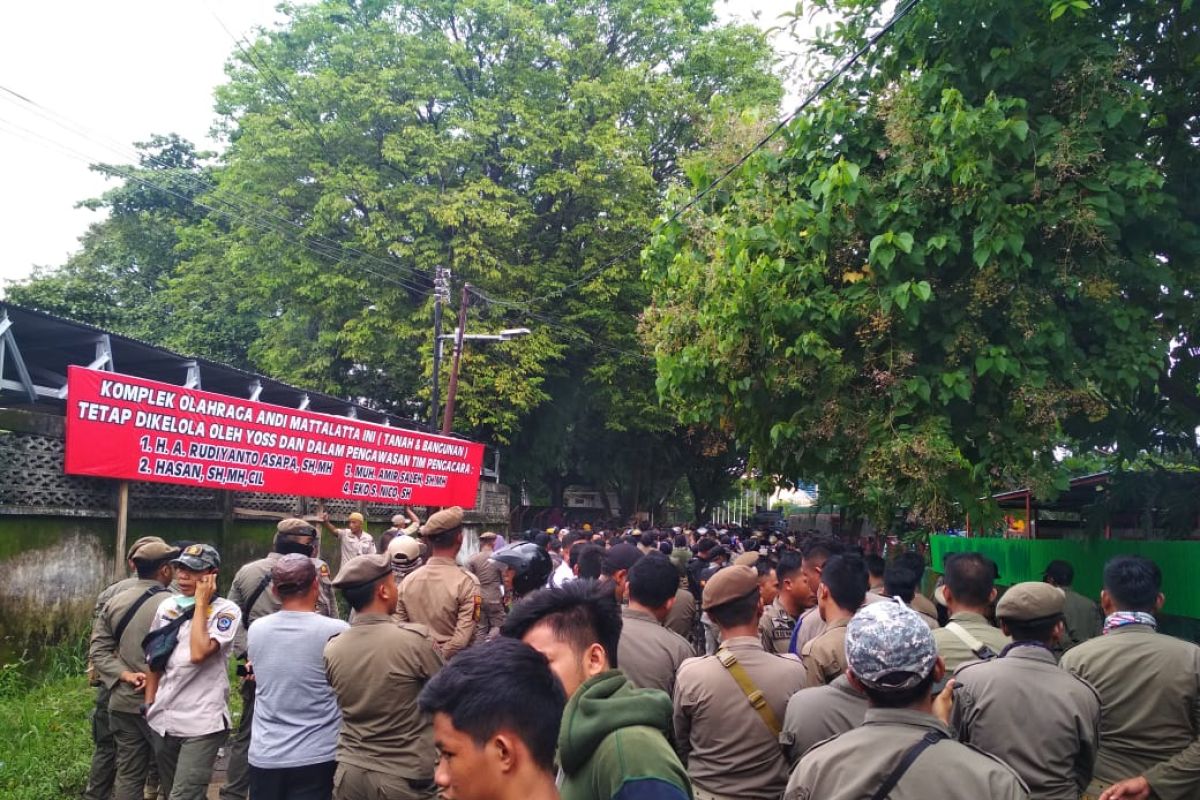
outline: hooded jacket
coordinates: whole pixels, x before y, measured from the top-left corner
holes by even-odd
[[[559,759],[563,774],[560,792],[562,800],[689,800],[693,796],[691,784],[684,768],[667,740],[673,709],[671,699],[661,691],[636,689],[620,670],[609,670],[586,681],[569,700],[564,712],[558,740]]]

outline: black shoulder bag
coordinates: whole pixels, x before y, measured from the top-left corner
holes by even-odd
[[[914,762],[928,748],[947,736],[939,730],[930,730],[904,754],[902,758],[877,791],[872,795],[871,800],[885,800]]]
[[[253,607],[271,581],[271,574],[269,571],[262,579],[253,592],[248,597],[245,603],[240,608],[245,627],[248,628],[251,623],[250,612]]]
[[[163,672],[171,655],[178,644],[178,632],[183,623],[191,619],[196,611],[194,605],[166,625],[150,632],[143,638],[142,645],[147,663],[153,672]]]
[[[148,588],[133,604],[126,612],[119,621],[114,631],[114,638],[118,650],[126,629],[131,622],[137,611],[154,595],[169,591],[165,586],[157,585]]]

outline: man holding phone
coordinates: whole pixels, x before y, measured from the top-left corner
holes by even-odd
[[[216,581],[221,559],[216,549],[206,544],[191,544],[173,561],[180,593],[161,602],[150,628],[150,632],[177,624],[177,642],[162,672],[148,671],[145,691],[147,724],[158,737],[157,757],[162,789],[169,800],[203,800],[206,796],[214,762],[230,728],[229,687],[225,665],[242,617],[236,603],[216,595]]]

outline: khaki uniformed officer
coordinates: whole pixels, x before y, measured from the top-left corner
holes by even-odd
[[[965,664],[955,672],[956,690],[951,722],[961,742],[970,743],[1008,763],[1029,786],[1031,796],[1051,800],[1076,800],[1091,782],[1099,736],[1101,708],[1099,698],[1091,685],[1060,668],[1050,647],[1062,636],[1064,599],[1063,591],[1045,582],[1020,583],[1010,588],[997,604],[996,613],[1005,633],[1014,639],[996,659]]]
[[[1019,777],[1001,761],[953,740],[949,728],[932,714],[931,687],[944,676],[944,665],[937,652],[930,629],[914,610],[895,602],[870,603],[858,611],[847,627],[846,646],[849,680],[867,695],[870,705],[862,726],[816,745],[803,754],[787,785],[783,800],[860,800],[871,796],[885,784],[915,745],[925,743],[887,795],[890,800],[930,800],[934,798],[963,798],[995,800],[1023,800],[1030,795]]]
[[[234,576],[228,598],[240,608],[244,615],[232,648],[236,658],[245,660],[247,628],[257,620],[278,611],[282,604],[270,589],[271,570],[284,554],[297,553],[311,558],[317,568],[319,590],[317,612],[330,617],[337,617],[337,609],[331,585],[329,568],[324,561],[312,557],[315,551],[317,531],[310,523],[298,518],[288,518],[278,522],[272,550],[266,557],[245,564]],[[255,692],[255,683],[252,673],[242,679],[239,688],[243,706],[242,714],[237,731],[230,737],[227,779],[220,791],[220,800],[246,800],[249,787],[249,772],[248,755],[252,734]]]
[[[777,585],[777,592],[773,601],[765,608],[760,623],[760,633],[765,651],[787,654],[798,619],[805,610],[814,606],[815,598],[807,582],[801,574],[801,557],[796,551],[784,551],[774,569]]]
[[[628,573],[628,605],[622,608],[622,625],[618,649],[618,664],[634,686],[661,690],[670,696],[673,692],[677,671],[684,661],[696,655],[694,649],[685,639],[662,625],[674,601],[678,573],[668,557],[653,550],[632,566]]]
[[[817,595],[817,609],[825,625],[825,630],[803,646],[800,655],[806,674],[806,685],[813,686],[828,684],[845,671],[845,637],[847,624],[861,604],[868,589],[868,574],[863,559],[853,555],[834,555],[823,565]]]
[[[430,546],[431,555],[426,564],[409,575],[400,585],[395,612],[400,621],[417,623],[427,626],[444,659],[448,659],[472,643],[481,603],[479,580],[458,566],[455,559],[462,545],[463,510],[456,506],[434,513],[421,528],[421,535]]]
[[[933,632],[938,651],[950,672],[966,662],[978,660],[982,657],[976,642],[985,646],[994,654],[999,654],[1012,640],[989,623],[986,615],[997,594],[994,584],[994,566],[979,553],[956,553],[946,559],[945,585],[938,587],[939,599],[951,611],[947,626]]]
[[[500,566],[491,560],[498,534],[488,531],[479,535],[481,550],[470,557],[467,564],[469,571],[478,579],[481,598],[481,613],[476,629],[476,642],[497,636],[506,616],[503,599],[503,576]]]
[[[154,758],[154,738],[141,713],[148,668],[141,644],[149,629],[174,573],[170,561],[179,555],[179,551],[160,540],[149,540],[134,550],[130,559],[135,565],[138,578],[108,599],[95,620],[89,654],[100,681],[111,693],[107,711],[116,746],[116,768],[113,794],[114,800],[142,800],[145,782]]]
[[[679,668],[674,695],[674,728],[681,758],[686,764],[697,800],[720,798],[750,798],[754,800],[777,800],[787,780],[787,766],[777,741],[788,698],[804,685],[804,669],[795,659],[763,651],[757,625],[763,608],[756,570],[735,564],[717,572],[704,587],[702,605],[720,632],[722,644],[716,655],[689,659]],[[759,710],[752,704],[751,695],[765,701]]]
[[[389,614],[395,606],[397,590],[390,559],[386,553],[354,557],[339,572],[334,582],[356,613],[350,629],[330,639],[324,650],[326,674],[342,714],[334,788],[334,800],[415,800],[434,797],[436,790],[433,779],[437,758],[430,718],[419,711],[417,698],[427,681],[442,667],[442,661],[422,625],[393,622]]]
[[[863,723],[868,704],[865,694],[850,683],[848,677],[844,673],[829,684],[804,688],[789,699],[783,723],[783,730],[780,741],[790,766],[794,767],[804,753],[812,746],[832,737],[858,727]]]

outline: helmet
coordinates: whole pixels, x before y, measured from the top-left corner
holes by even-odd
[[[532,542],[521,542],[512,545],[491,556],[492,560],[514,570],[513,585],[514,593],[522,595],[544,587],[552,572],[552,561],[546,550]]]

